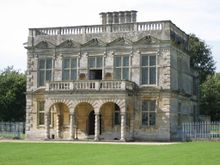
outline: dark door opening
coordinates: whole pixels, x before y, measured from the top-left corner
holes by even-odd
[[[95,133],[95,129],[94,131],[95,127],[95,118],[94,111],[92,111],[89,113],[88,120],[88,135],[94,135]]]
[[[89,76],[90,80],[102,80],[102,70],[90,70],[89,72]]]

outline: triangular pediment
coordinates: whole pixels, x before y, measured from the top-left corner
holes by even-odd
[[[107,46],[105,45],[107,44],[102,41],[96,38],[90,40],[81,46],[86,47],[100,47]]]
[[[59,45],[57,46],[60,48],[75,48],[80,47],[80,44],[75,42],[72,40],[67,40],[63,42]]]
[[[108,42],[108,46],[128,46],[132,45],[132,42],[130,40],[123,38],[125,37],[121,37],[119,38],[118,38],[109,43]]]
[[[54,48],[54,45],[46,41],[42,41],[38,43],[35,45],[35,48],[39,49],[43,49]]]
[[[160,40],[156,38],[149,35],[147,36],[146,36],[140,39],[133,43],[136,45],[142,45],[151,44],[155,44],[160,43]]]

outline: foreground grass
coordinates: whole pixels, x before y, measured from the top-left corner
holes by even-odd
[[[179,144],[158,146],[140,145],[136,145],[92,144],[69,144],[61,143],[63,144],[51,143],[0,143],[0,165],[148,165],[153,164],[166,165],[164,164],[173,165],[192,165],[196,164],[203,165],[212,165],[219,164],[220,160],[220,142],[191,142],[189,143],[185,143]]]

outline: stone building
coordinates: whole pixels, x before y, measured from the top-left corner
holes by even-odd
[[[198,112],[197,105],[197,75],[190,67],[190,57],[187,53],[189,36],[170,21],[140,22],[136,22],[136,11],[122,11],[114,12],[100,13],[102,25],[94,25],[66,27],[34,28],[29,29],[28,41],[26,45],[28,62],[27,67],[27,94],[26,117],[26,135],[28,139],[83,139],[106,140],[119,140],[123,141],[127,140],[146,141],[165,141],[176,140],[181,123],[196,120]]]

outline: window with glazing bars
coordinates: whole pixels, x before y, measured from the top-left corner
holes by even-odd
[[[156,56],[154,55],[142,55],[141,62],[141,83],[144,84],[148,84],[152,85],[156,84]]]
[[[129,55],[125,55],[123,56],[115,56],[114,59],[114,79],[119,80],[129,80]]]
[[[63,61],[63,70],[62,79],[65,80],[76,80],[77,78],[77,58],[64,58]]]
[[[44,86],[46,81],[50,81],[52,78],[52,58],[46,58],[44,59],[39,59],[38,72],[38,86]]]
[[[154,126],[156,123],[156,100],[143,100],[142,103],[142,125],[145,126]]]

